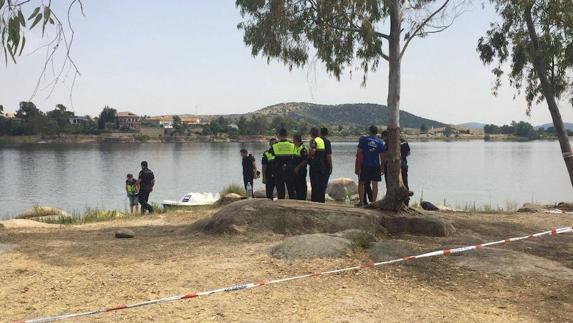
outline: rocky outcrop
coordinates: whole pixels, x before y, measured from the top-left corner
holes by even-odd
[[[354,180],[347,178],[338,178],[329,182],[326,192],[333,200],[340,201],[345,201],[347,197],[349,198],[353,195],[357,194],[358,190],[357,184]]]
[[[404,215],[388,213],[373,209],[352,208],[347,206],[287,200],[273,201],[262,199],[252,199],[236,202],[223,208],[209,218],[196,222],[191,228],[208,233],[257,233],[270,232],[280,234],[296,235],[314,233],[334,233],[350,229],[356,229],[368,232],[372,234],[396,233],[405,233],[436,236],[448,236],[455,232],[454,227],[449,223],[440,219],[426,216],[414,215]]]
[[[47,206],[36,206],[23,212],[15,217],[17,219],[28,219],[40,221],[45,221],[62,217],[71,217],[71,215],[64,210],[59,208]]]
[[[242,200],[244,198],[240,195],[235,193],[230,193],[225,195],[218,201],[218,205],[223,206]]]
[[[524,203],[517,211],[517,212],[524,213],[534,213],[543,212],[544,209],[546,209],[546,206],[540,204],[532,203]]]
[[[290,259],[330,258],[337,258],[345,256],[351,253],[351,242],[347,239],[327,234],[317,233],[318,234],[301,235],[288,238],[283,242],[271,248],[270,254],[275,258]]]

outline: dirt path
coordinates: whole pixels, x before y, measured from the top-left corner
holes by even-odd
[[[491,322],[524,321],[573,321],[573,258],[573,233],[559,236],[527,241],[466,255],[431,259],[335,276],[315,278],[232,293],[108,313],[79,320],[87,322],[196,321],[384,321],[388,322],[419,321]],[[12,246],[0,252],[0,322],[91,309],[270,278],[274,278],[355,264],[364,261],[365,254],[355,254],[343,260],[319,260],[290,262],[270,258],[267,249],[285,237],[276,235],[238,236],[213,236],[192,232],[189,227],[196,220],[208,215],[213,211],[202,211],[197,213],[164,215],[160,217],[56,228],[24,228],[0,229],[0,245]],[[438,216],[451,220],[458,230],[455,236],[446,238],[399,236],[384,239],[406,240],[420,251],[434,250],[442,247],[473,243],[540,231],[552,227],[573,225],[573,216],[538,214],[502,214],[488,215],[445,213]],[[129,226],[136,234],[136,239],[120,240],[113,238],[114,230]]]

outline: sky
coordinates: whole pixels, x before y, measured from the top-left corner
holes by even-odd
[[[241,32],[236,25],[243,19],[233,0],[167,0],[158,2],[146,0],[84,0],[85,18],[75,9],[72,16],[75,38],[71,53],[81,73],[71,92],[71,76],[60,83],[52,94],[45,89],[31,99],[45,112],[61,102],[79,115],[97,115],[106,104],[120,111],[129,111],[142,115],[198,113],[203,114],[225,114],[250,112],[269,105],[285,102],[306,102],[326,104],[359,103],[363,102],[385,104],[387,95],[387,66],[383,63],[376,72],[369,74],[366,86],[361,86],[362,74],[357,70],[344,74],[339,81],[327,73],[320,61],[292,71],[281,63],[275,62],[268,64],[266,58],[252,56],[249,48],[244,45]],[[450,124],[477,122],[502,124],[522,120],[536,124],[552,122],[546,105],[535,106],[530,117],[525,116],[526,104],[523,97],[514,98],[515,91],[506,84],[496,98],[491,93],[493,78],[490,67],[480,63],[476,49],[477,40],[497,17],[492,10],[478,2],[470,6],[451,28],[442,33],[413,41],[403,59],[401,109],[418,115]],[[0,65],[0,102],[7,111],[16,111],[19,101],[28,100],[33,93],[45,57],[42,51],[32,51],[44,42],[36,32],[29,35],[27,48],[16,64]],[[564,121],[573,123],[573,108],[562,102],[561,109]],[[62,7],[55,7],[56,12],[62,13]],[[63,5],[68,1],[59,1],[57,6]],[[49,83],[49,79],[42,82],[44,87]]]

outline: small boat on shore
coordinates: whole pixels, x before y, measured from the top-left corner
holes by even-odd
[[[214,194],[212,193],[187,193],[181,197],[178,201],[168,200],[163,200],[163,207],[166,209],[171,209],[178,208],[176,209],[185,208],[190,208],[200,206],[212,205],[219,200],[220,197],[219,193]]]

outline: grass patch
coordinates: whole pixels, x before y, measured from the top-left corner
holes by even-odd
[[[153,207],[154,213],[158,214],[162,214],[167,212],[166,208],[161,204],[153,202],[149,204]],[[141,209],[141,204],[140,207]]]
[[[223,198],[225,195],[233,193],[245,197],[246,195],[246,191],[243,186],[236,184],[231,184],[224,187],[224,188],[220,193],[221,198]]]

